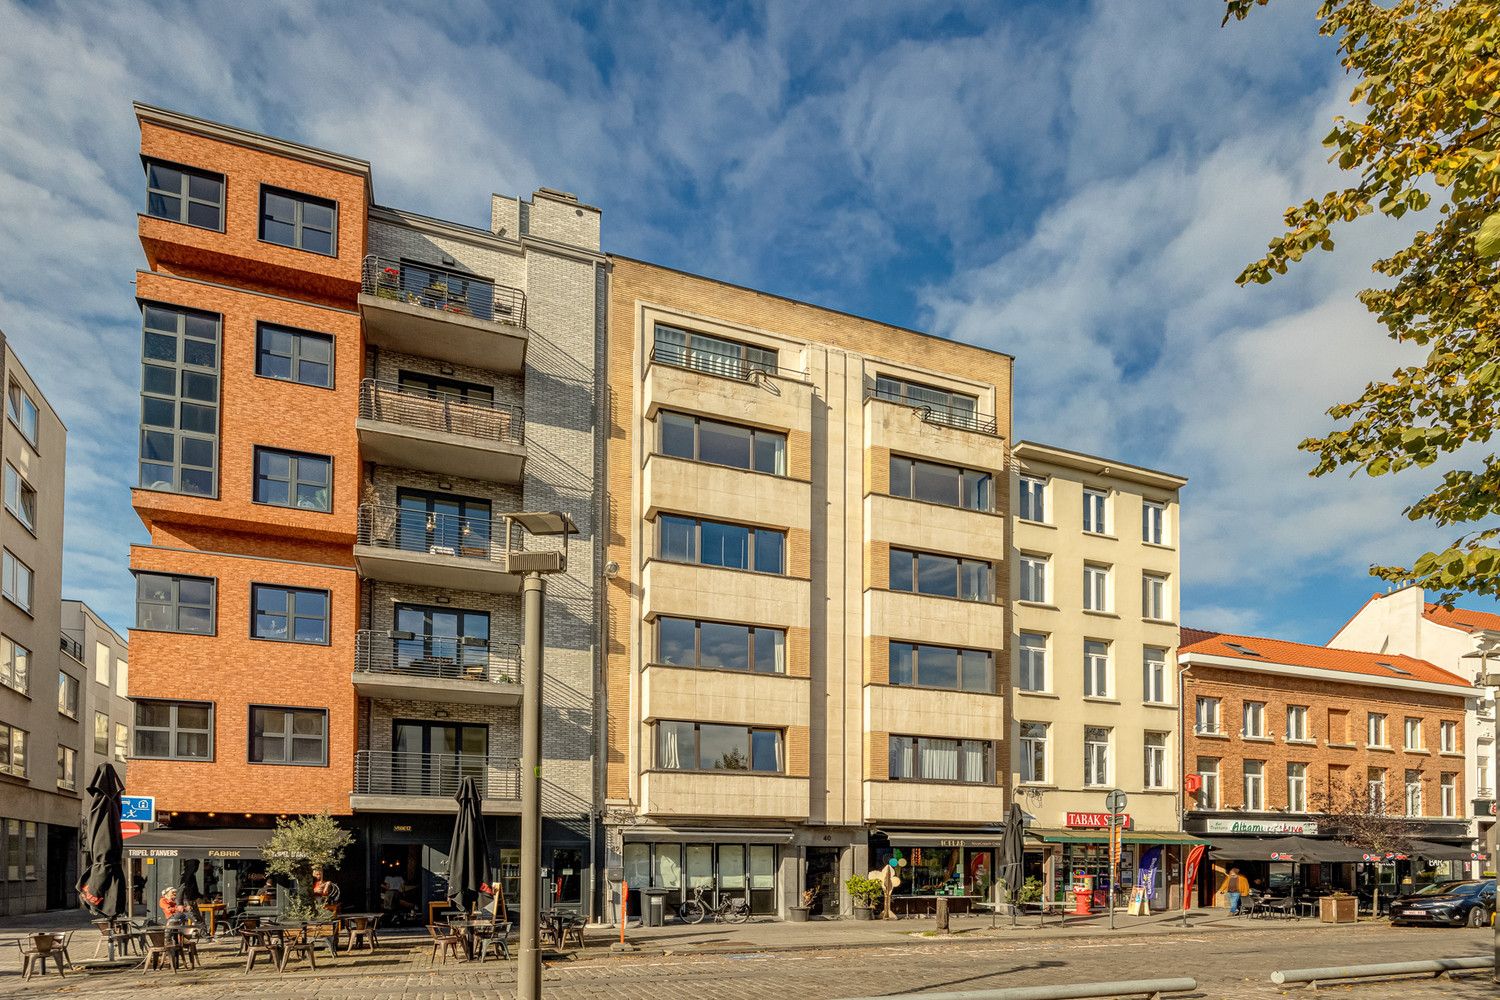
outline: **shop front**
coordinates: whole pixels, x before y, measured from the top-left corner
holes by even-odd
[[[792,831],[642,827],[623,831],[622,875],[629,888],[628,916],[639,919],[646,890],[664,890],[663,903],[669,919],[679,905],[700,889],[705,901],[715,906],[723,897],[747,898],[753,915],[780,915],[781,866],[794,862]]]
[[[967,912],[977,903],[990,903],[995,900],[997,863],[1002,842],[1002,829],[998,827],[984,830],[950,831],[879,829],[871,832],[869,844],[870,870],[881,870],[894,859],[901,883],[892,894],[892,908],[898,914],[925,914],[935,911],[938,898],[948,899],[950,912]]]
[[[166,889],[180,886],[185,876],[193,877],[201,895],[200,907],[218,918],[230,914],[276,916],[291,899],[291,884],[270,873],[262,849],[273,831],[268,828],[202,828],[156,829],[126,840],[124,854],[129,882],[132,916],[160,919],[157,901]]]
[[[1065,829],[1028,829],[1029,853],[1040,854],[1044,897],[1055,902],[1073,904],[1077,889],[1087,886],[1092,889],[1092,906],[1096,909],[1108,907],[1111,883],[1108,813],[1067,813]],[[1143,890],[1143,900],[1152,911],[1180,906],[1183,862],[1192,846],[1205,842],[1199,837],[1175,831],[1136,830],[1131,817],[1126,813],[1120,838],[1119,881],[1114,894],[1116,908],[1127,908],[1137,887]]]

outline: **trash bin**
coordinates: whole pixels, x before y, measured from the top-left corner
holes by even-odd
[[[644,926],[649,927],[659,927],[664,925],[665,898],[669,890],[658,888],[650,888],[643,890],[645,904],[642,911]]]

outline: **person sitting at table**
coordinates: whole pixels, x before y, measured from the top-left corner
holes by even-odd
[[[331,878],[325,877],[324,869],[316,866],[313,870],[314,882],[312,892],[315,900],[332,914],[337,915],[340,908],[341,889]]]
[[[169,927],[176,927],[185,923],[187,910],[177,902],[178,890],[173,886],[163,891],[159,900],[159,906],[162,912],[164,922]]]

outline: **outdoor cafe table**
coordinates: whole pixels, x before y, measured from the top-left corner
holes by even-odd
[[[342,912],[333,919],[340,935],[347,935],[353,922],[362,919],[372,922],[384,915],[378,912]],[[374,945],[373,938],[374,930],[368,930],[364,933],[370,936],[368,943],[372,951]]]
[[[210,939],[216,937],[217,916],[225,907],[224,901],[198,902],[198,908],[206,914],[208,935]]]

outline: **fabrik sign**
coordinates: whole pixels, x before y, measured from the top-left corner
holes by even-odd
[[[1108,829],[1111,824],[1111,814],[1107,812],[1068,812],[1066,816],[1066,826],[1070,828],[1099,829]],[[1129,814],[1121,814],[1120,818],[1124,829],[1132,829],[1132,822]]]
[[[1205,820],[1205,833],[1296,835],[1317,835],[1318,825],[1313,821],[1293,821],[1234,819],[1210,819]]]

